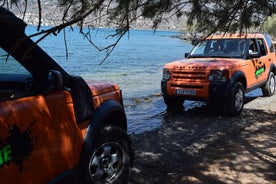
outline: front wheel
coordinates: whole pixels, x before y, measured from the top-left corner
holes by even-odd
[[[127,180],[130,167],[132,165],[132,161],[133,157],[132,156],[131,145],[130,140],[126,132],[117,127],[111,126],[105,126],[98,134],[91,152],[89,162],[87,165],[87,171],[86,169],[87,177],[87,183],[100,184],[108,184],[127,183]]]
[[[180,98],[181,97],[168,96],[167,94],[163,94],[163,98],[166,105],[168,109],[179,109],[179,110],[183,109],[183,107],[184,99]]]
[[[273,73],[271,71],[268,78],[268,79],[265,86],[262,88],[263,95],[266,96],[272,96],[274,94],[275,90],[275,77]]]
[[[224,113],[230,116],[236,116],[240,114],[243,108],[244,104],[244,90],[243,85],[239,82],[238,82],[234,84],[230,92],[230,93],[226,99],[226,100],[223,104]]]

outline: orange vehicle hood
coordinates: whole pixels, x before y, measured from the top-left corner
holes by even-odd
[[[92,93],[92,96],[97,96],[99,95],[108,93],[113,92],[121,89],[119,87],[116,83],[110,82],[105,82],[93,81],[90,80],[86,81],[90,88]]]
[[[229,69],[242,66],[247,62],[243,62],[246,61],[241,59],[223,58],[191,58],[193,59],[188,59],[176,61],[175,62],[167,63],[165,66],[165,68],[173,69],[177,69],[196,70],[217,69]]]

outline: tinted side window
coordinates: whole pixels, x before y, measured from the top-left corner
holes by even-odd
[[[256,40],[254,39],[250,39],[249,44],[249,53],[253,52],[257,52],[257,47]]]
[[[267,54],[267,50],[263,39],[258,39],[258,43],[260,48],[260,54],[263,56]]]
[[[269,48],[270,52],[274,52],[274,49],[272,41],[269,35],[265,35],[266,42],[268,43]]]
[[[2,73],[6,73],[23,74],[28,74],[29,72],[20,64],[10,55],[0,47],[0,74]]]
[[[2,49],[0,47],[0,101],[4,101],[16,98],[25,97],[23,96],[28,96],[30,93],[29,88],[30,90],[30,85],[32,80],[31,76],[25,68],[21,65],[10,55]]]

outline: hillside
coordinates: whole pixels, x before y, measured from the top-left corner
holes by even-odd
[[[42,12],[42,25],[46,26],[57,25],[62,23],[63,12],[58,5],[56,0],[51,1],[47,0],[41,0],[42,6],[41,4]],[[29,25],[38,25],[39,20],[38,7],[36,1],[31,1],[33,2],[28,1],[29,3],[25,16],[23,17],[24,13],[23,14],[24,6],[19,4],[18,7],[14,6],[9,8],[11,11],[21,18]],[[174,30],[181,31],[184,26],[183,19],[179,19],[175,17],[168,14],[164,17],[162,22],[159,24],[158,29],[161,30]],[[107,18],[103,16],[100,21],[96,15],[92,15],[86,20],[85,25],[91,27],[95,27],[99,28],[103,27],[112,28],[116,27],[116,25],[112,23],[110,24]],[[131,29],[152,29],[152,24],[153,26],[152,20],[146,19],[141,17],[131,24]],[[109,23],[110,25],[106,25]]]

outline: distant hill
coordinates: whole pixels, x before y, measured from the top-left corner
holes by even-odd
[[[58,4],[56,0],[41,0],[42,8],[42,25],[46,26],[57,25],[62,23],[61,20],[63,15],[63,11],[58,7]],[[18,4],[19,8],[14,6],[9,8],[9,9],[22,19],[23,17],[25,22],[29,25],[38,25],[38,20],[39,22],[38,15],[38,9],[37,2],[33,0],[33,2],[27,7],[27,11],[24,18],[23,15],[22,9],[23,10],[24,10],[23,6]],[[174,16],[171,16],[167,15],[159,25],[157,30],[174,30],[179,31],[183,30],[184,24],[182,19],[178,19]],[[152,29],[153,24],[151,20],[142,18],[138,18],[135,22],[131,24],[131,28],[134,29]],[[96,22],[92,20],[96,18],[90,15],[89,20],[85,25],[87,26],[98,27],[107,27],[111,28],[116,26],[113,24],[109,24],[111,25],[107,26],[107,20],[103,17],[100,21]]]

